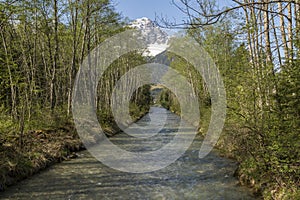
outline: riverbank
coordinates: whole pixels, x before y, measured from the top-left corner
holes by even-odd
[[[0,192],[5,190],[6,188],[43,170],[56,163],[75,158],[77,157],[76,151],[86,150],[76,131],[74,124],[70,121],[65,121],[64,123],[60,123],[59,127],[27,131],[26,133],[21,136],[20,134],[13,135],[0,140],[0,155],[1,159],[0,164]],[[109,137],[113,136],[121,131],[116,125],[106,125],[103,132]],[[147,110],[142,112],[137,112],[132,116],[135,122],[140,119],[149,112]],[[92,144],[96,142],[91,139],[90,143]],[[19,145],[21,141],[22,145]]]
[[[84,149],[84,148],[74,128],[73,124],[69,123],[63,127],[59,127],[55,129],[45,129],[29,131],[22,136],[22,147],[20,147],[20,135],[16,135],[15,137],[6,139],[0,146],[1,163],[0,164],[0,190],[4,190],[5,188],[42,170],[53,164],[76,156],[75,152]]]
[[[288,131],[280,124],[276,124],[271,120],[267,127],[263,120],[260,127],[257,126],[258,120],[253,124],[250,115],[248,121],[243,114],[239,114],[235,108],[228,107],[226,120],[224,126],[223,131],[215,147],[225,157],[234,159],[240,164],[234,175],[239,179],[240,184],[251,188],[256,195],[261,196],[265,199],[283,200],[300,199],[300,185],[299,180],[300,175],[299,166],[299,141],[299,135],[294,131]],[[201,117],[200,122],[199,133],[205,137],[210,121],[211,115],[210,100],[198,98],[203,102],[200,108]],[[160,103],[166,108],[177,114],[180,114],[180,105],[174,94],[167,90],[163,90],[160,99]],[[288,120],[283,123],[288,127]],[[273,119],[279,119],[275,117]]]
[[[3,193],[2,198],[7,200],[16,199],[97,199],[122,199],[126,200],[137,199],[211,199],[252,200],[256,199],[246,187],[241,187],[237,185],[237,179],[232,176],[237,163],[232,160],[220,157],[214,150],[203,159],[199,159],[198,155],[199,147],[202,142],[202,137],[198,134],[188,149],[180,158],[159,170],[146,173],[128,173],[116,170],[105,165],[98,161],[87,151],[78,152],[78,158],[67,161],[54,165],[33,177],[25,180],[9,188]],[[131,137],[124,133],[117,134],[110,138],[111,142],[117,145],[122,149],[133,152],[145,152],[154,151],[167,144],[171,141],[177,133],[177,128],[180,124],[180,117],[162,108],[156,108],[150,111],[152,116],[156,116],[155,120],[150,120],[150,116],[146,116],[137,122],[140,127],[151,121],[154,129],[146,129],[151,133],[163,124],[165,125],[158,135],[148,138]],[[129,162],[131,166],[135,167],[140,165],[140,160],[127,160],[126,157],[121,157],[119,162]],[[182,136],[188,136],[188,132],[193,129],[187,124]],[[154,157],[149,160],[149,166],[161,161]],[[165,153],[174,151],[172,147],[167,147]],[[166,113],[167,117],[166,122],[163,115],[157,113]]]

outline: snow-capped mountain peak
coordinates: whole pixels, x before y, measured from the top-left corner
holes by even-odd
[[[160,53],[166,50],[168,46],[168,42],[169,38],[168,34],[161,29],[153,22],[149,19],[145,17],[134,20],[129,26],[137,29],[140,30],[142,34],[145,38],[146,42],[148,45],[149,55],[147,56],[155,56]]]

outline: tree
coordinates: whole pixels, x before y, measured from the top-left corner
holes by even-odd
[[[266,184],[267,195],[271,195],[270,191],[274,190],[273,198],[278,198],[285,191],[295,189],[300,175],[294,168],[298,165],[295,157],[299,157],[298,144],[300,140],[297,130],[299,129],[298,92],[299,71],[297,66],[299,57],[299,33],[299,17],[299,1],[249,0],[238,1],[233,0],[234,6],[219,9],[214,2],[205,0],[197,1],[180,0],[179,2],[172,1],[179,9],[187,15],[189,20],[181,24],[172,24],[163,19],[163,25],[175,28],[183,28],[201,44],[202,44],[215,61],[223,75],[227,93],[228,113],[227,123],[223,140],[226,144],[220,144],[227,150],[235,150],[239,153],[233,155],[241,162],[240,173],[245,174],[260,184]],[[236,20],[235,14],[241,19],[234,24],[229,24],[225,22]],[[297,196],[297,192],[290,192]],[[226,31],[231,29],[236,31]],[[269,179],[264,178],[268,175]]]
[[[48,117],[56,122],[68,120],[69,118],[62,119],[65,114],[70,117],[72,90],[76,74],[82,61],[90,52],[94,48],[98,45],[105,39],[123,30],[123,23],[118,13],[116,13],[110,0],[91,0],[87,1],[71,0],[66,1],[62,0],[48,0],[20,1],[6,0],[0,2],[1,10],[0,34],[1,40],[0,61],[2,66],[1,70],[0,95],[0,106],[6,108],[7,112],[14,120],[18,124],[21,135],[27,130],[41,118]],[[110,84],[110,89],[119,77],[117,68],[115,69],[102,82]],[[106,94],[107,98],[110,98],[110,94]],[[139,103],[138,99],[134,100]],[[133,57],[136,55],[129,55]]]

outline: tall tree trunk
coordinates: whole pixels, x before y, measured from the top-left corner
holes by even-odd
[[[273,61],[272,56],[271,46],[270,35],[270,28],[269,11],[268,13],[269,7],[269,0],[264,0],[264,3],[267,3],[264,6],[264,29],[265,41],[266,49],[265,47],[266,54],[266,58],[267,64],[272,64]]]
[[[300,43],[300,0],[295,0],[295,7],[294,5],[295,12],[294,10],[295,22],[296,36],[296,40],[299,45]],[[298,49],[298,53],[299,55],[299,51]]]
[[[281,2],[279,2],[278,5],[279,13],[281,14],[280,17],[280,25],[282,40],[284,53],[285,55],[285,60],[287,60],[289,58],[289,54],[287,42],[286,31],[285,27],[285,23],[284,16],[282,15],[284,12],[283,7]]]
[[[76,73],[76,68],[77,50],[78,44],[77,35],[78,17],[78,10],[79,2],[80,1],[76,0],[74,7],[72,4],[72,2],[73,1],[69,0],[69,4],[70,8],[71,17],[72,33],[73,31],[72,38],[73,42],[72,47],[72,57],[71,66],[69,70],[69,79],[68,98],[68,102],[67,115],[69,115],[71,111],[72,92],[73,81],[75,77]]]
[[[14,81],[13,82],[12,72],[10,64],[10,60],[9,55],[7,42],[5,37],[4,32],[2,27],[0,27],[1,35],[4,49],[5,55],[5,61],[9,76],[10,85],[11,95],[11,114],[14,120],[15,119],[16,121],[17,117],[17,113],[16,100],[17,99]]]
[[[55,93],[55,86],[56,70],[58,69],[58,65],[59,47],[58,29],[58,0],[54,0],[54,35],[55,47],[54,53],[53,66],[51,78],[50,89],[51,90],[50,97],[51,110],[53,110],[55,107],[56,102],[55,101],[56,96]]]
[[[250,63],[253,64],[251,65],[255,67],[255,63],[257,63],[255,61],[253,47],[252,36],[252,32],[249,30],[247,30],[247,34],[248,48],[250,55]],[[246,22],[246,26],[248,27],[250,26],[250,22],[249,15],[247,8],[244,8]],[[251,19],[251,16],[250,17]]]
[[[288,8],[287,6],[288,12],[288,16],[289,20],[288,25],[288,36],[289,42],[288,40],[289,55],[290,57],[289,58],[290,62],[293,58],[293,53],[294,55],[293,48],[293,18],[292,3],[288,3]]]
[[[273,31],[275,43],[276,43],[276,47],[278,58],[279,64],[281,68],[283,65],[281,52],[281,48],[279,42],[278,36],[277,33],[277,29],[275,21],[274,16],[272,16],[272,21],[271,19]]]

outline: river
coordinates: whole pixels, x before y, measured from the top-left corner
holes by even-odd
[[[166,167],[157,171],[144,173],[128,173],[115,170],[104,165],[96,159],[87,151],[78,152],[78,158],[56,164],[41,172],[8,188],[5,192],[0,193],[0,199],[22,199],[27,200],[34,199],[95,199],[99,200],[112,199],[126,199],[130,200],[139,199],[156,199],[161,200],[166,199],[170,199],[221,200],[225,199],[232,200],[244,199],[248,200],[255,199],[252,195],[249,189],[238,186],[238,180],[232,176],[238,164],[235,161],[222,157],[214,150],[209,155],[202,159],[198,159],[198,154],[202,140],[201,136],[196,136],[192,144],[185,154],[173,163]],[[154,117],[153,122],[160,126],[164,119],[160,119],[160,113],[166,113],[166,122],[159,134],[150,138],[141,138],[137,139],[124,133],[118,134],[110,139],[113,143],[126,150],[131,151],[152,150],[161,147],[171,141],[177,129],[180,117],[162,108],[156,107],[152,107],[150,112]],[[150,120],[149,113],[136,123],[143,127]]]

